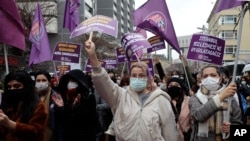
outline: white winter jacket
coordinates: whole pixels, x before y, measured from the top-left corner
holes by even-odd
[[[137,93],[136,93],[129,87],[126,89],[120,87],[111,80],[108,75],[106,71],[102,68],[94,68],[92,75],[93,82],[97,91],[101,96],[108,104],[111,108],[113,113],[113,120],[115,136],[117,141],[177,141],[178,132],[177,132],[175,120],[174,115],[170,102],[170,98],[168,94],[158,88],[150,93],[151,94],[145,102],[143,106],[141,104]]]

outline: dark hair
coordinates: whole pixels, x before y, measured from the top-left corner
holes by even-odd
[[[108,70],[108,74],[112,73],[113,75],[114,73],[114,78],[116,74],[115,73],[113,70]]]
[[[216,72],[220,75],[218,76],[222,77],[222,73],[223,73],[220,68],[221,67],[217,67],[219,66],[209,64],[209,65],[206,66],[202,68],[201,72],[201,76],[203,76],[203,73],[204,69],[208,68],[212,68],[216,69]]]
[[[228,78],[230,78],[230,74],[228,69],[224,67],[220,67],[221,72]]]
[[[37,71],[35,74],[35,80],[36,80],[38,75],[44,75],[50,83],[51,81],[51,75],[49,74],[50,73],[44,70],[39,70],[41,71]]]
[[[7,86],[10,81],[15,80],[23,84],[24,86],[25,96],[24,94],[23,103],[21,109],[21,121],[25,123],[30,119],[33,113],[35,108],[39,101],[40,100],[37,94],[35,94],[34,89],[34,82],[31,78],[31,77],[26,71],[22,70],[17,70],[12,72],[11,72],[5,77],[4,82],[4,92],[5,92],[9,91]],[[14,106],[7,103],[9,102],[6,100],[4,94],[6,93],[3,93],[3,98],[1,107],[4,112],[7,113],[7,110],[8,108]]]
[[[119,85],[122,87],[124,86],[128,86],[130,82],[130,76],[128,74],[123,76],[122,77]]]
[[[182,89],[186,94],[187,90],[185,86],[184,81],[182,79],[175,77],[173,77],[169,79],[166,84],[166,90],[171,82],[175,82],[179,83]]]

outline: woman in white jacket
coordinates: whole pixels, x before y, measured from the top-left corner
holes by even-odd
[[[113,120],[115,136],[117,141],[177,141],[177,136],[178,136],[174,114],[171,107],[169,95],[160,89],[149,90],[147,80],[148,82],[147,65],[143,62],[138,62],[133,64],[130,69],[130,86],[126,89],[120,87],[111,80],[104,68],[101,67],[97,58],[95,50],[95,44],[91,41],[85,41],[85,49],[89,57],[92,67],[92,79],[96,89],[104,100],[106,101],[111,108],[113,113]]]

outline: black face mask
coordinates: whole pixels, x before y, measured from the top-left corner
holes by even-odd
[[[246,80],[246,84],[250,85],[250,80]]]
[[[7,90],[4,94],[4,95],[6,102],[8,102],[9,105],[17,106],[18,103],[22,101],[23,101],[25,93],[25,90],[23,89],[16,89],[12,90]]]
[[[181,88],[176,86],[171,86],[173,87],[169,87],[167,93],[168,91],[168,93],[172,99],[175,98],[179,97],[182,93],[182,89]]]
[[[115,83],[117,83],[117,79],[113,77],[111,77],[111,80]]]

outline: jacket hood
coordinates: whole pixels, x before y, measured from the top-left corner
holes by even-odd
[[[70,71],[69,72],[61,77],[60,80],[58,87],[59,91],[63,91],[67,90],[67,85],[70,79],[71,79],[76,82],[78,83],[79,87],[83,87],[85,89],[89,92],[89,90],[91,83],[91,78],[82,72],[83,71],[79,69],[75,69]]]

